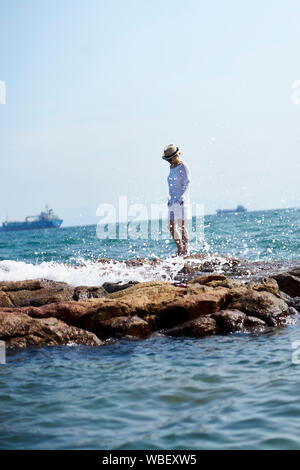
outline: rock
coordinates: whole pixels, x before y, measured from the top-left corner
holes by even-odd
[[[221,274],[216,273],[191,280],[190,287],[177,287],[170,282],[153,281],[140,283],[130,282],[126,284],[106,284],[110,294],[102,287],[79,286],[74,289],[66,284],[42,279],[16,282],[0,282],[0,338],[17,347],[37,344],[67,344],[71,342],[82,344],[99,344],[100,339],[129,337],[146,338],[153,331],[164,329],[171,336],[185,335],[198,337],[219,332],[228,332],[246,329],[285,325],[294,322],[297,316],[295,309],[300,310],[300,296],[294,296],[279,290],[281,287],[274,278],[264,278],[260,281],[243,282],[228,278]],[[284,273],[284,279],[292,279],[294,287],[297,271]],[[137,264],[133,266],[137,266],[144,261],[137,260]],[[151,266],[149,259],[147,263]]]
[[[287,272],[289,272],[289,274],[290,274],[297,277],[300,277],[300,266],[298,266],[294,268]]]
[[[149,265],[150,266],[156,266],[163,262],[163,260],[158,258],[151,259],[142,257],[138,258],[137,258],[126,260],[123,261],[123,262],[126,266],[130,266],[132,267]]]
[[[272,278],[264,278],[258,282],[256,282],[252,281],[246,284],[249,289],[253,290],[262,291],[266,291],[271,293],[277,297],[282,298],[278,284],[276,280]]]
[[[199,283],[192,283],[189,288],[185,291],[185,295],[189,296],[197,294],[195,295],[197,295],[201,293],[213,293],[214,291],[214,290],[211,286],[207,285],[197,284]]]
[[[108,282],[104,283],[102,287],[104,288],[107,293],[112,293],[127,289],[132,286],[138,284],[138,282],[136,281],[131,281],[127,283],[119,283],[121,282],[115,283],[110,283]]]
[[[223,255],[214,254],[209,256],[204,253],[195,253],[184,258],[184,265],[178,274],[192,275],[193,274],[209,272],[216,274],[221,274],[215,271],[220,271],[226,272],[231,270],[235,266],[241,263],[240,259],[231,258],[227,256]]]
[[[238,280],[228,278],[224,275],[218,274],[212,274],[210,275],[206,275],[195,278],[190,281],[191,286],[192,285],[206,285],[212,287],[225,287],[229,289],[233,289],[242,287],[246,287],[244,283]]]
[[[80,286],[79,286],[74,289],[74,292],[73,299],[77,301],[80,300],[88,299],[93,298],[101,298],[106,296],[108,292],[102,287],[101,287]]]
[[[11,309],[1,309],[0,314],[0,338],[6,341],[10,338],[19,336],[21,337],[25,336],[29,333],[30,327],[34,324],[35,320],[23,313],[15,312]]]
[[[220,330],[225,332],[229,332],[238,331],[243,329],[246,317],[245,313],[238,310],[232,309],[226,309],[217,312],[211,315],[216,322]]]
[[[72,326],[69,326],[63,322],[55,318],[41,319],[34,319],[29,317],[25,314],[20,313],[4,312],[0,312],[0,338],[5,339],[6,345],[10,347],[45,346],[51,346],[65,344],[83,344],[93,346],[99,346],[103,344],[94,334]]]
[[[275,326],[279,321],[280,317],[284,316],[289,315],[289,307],[286,302],[272,294],[268,292],[250,291],[249,293],[239,299],[234,301],[230,303],[229,308],[233,309],[237,309],[245,313],[249,316],[257,317],[261,319],[266,322],[270,326]]]
[[[151,331],[155,331],[159,329],[159,327],[157,319],[157,315],[156,314],[150,315],[152,314],[148,314],[144,316],[144,319],[148,324]]]
[[[120,301],[122,301],[128,305],[133,315],[143,317],[148,314],[153,314],[159,312],[166,305],[171,302],[184,296],[188,293],[188,289],[176,287],[170,283],[155,281],[148,282],[140,283],[125,290],[119,291],[108,295],[108,298]]]
[[[102,339],[106,339],[111,337],[120,339],[120,338],[124,337],[147,338],[150,334],[150,327],[148,323],[142,319],[138,317],[134,316],[135,317],[116,317],[98,324],[98,328],[96,332],[98,337]]]
[[[0,291],[0,307],[8,307],[13,306],[13,304],[8,294],[5,292],[1,290]]]
[[[64,301],[69,301],[73,300],[74,288],[67,288],[63,289],[57,288],[59,289],[42,289],[35,291],[27,290],[29,291],[24,290],[12,292],[9,293],[10,298],[15,306],[43,306],[41,305],[56,303]]]
[[[190,284],[198,283],[196,284],[206,284],[212,281],[217,281],[221,280],[222,281],[227,279],[225,275],[217,274],[213,274],[209,275],[204,275],[199,277],[193,278],[190,282],[189,280]]]
[[[37,280],[33,280],[13,282],[4,282],[0,283],[0,289],[8,295],[13,305],[17,307],[26,306],[39,306],[56,302],[60,302],[64,301],[73,300],[74,289],[66,283],[45,280],[43,279],[39,279]]]
[[[225,287],[229,289],[235,289],[244,288],[245,286],[246,285],[242,282],[234,279],[230,279],[226,278],[225,280],[217,280],[209,282],[207,285],[213,287]]]
[[[292,297],[295,297],[300,296],[300,277],[298,277],[292,274],[287,273],[283,273],[278,275],[272,276],[277,282],[279,286],[280,290],[284,292]],[[298,270],[296,271],[291,271],[294,272],[298,272]]]
[[[260,328],[264,328],[267,326],[265,322],[262,320],[258,318],[250,316],[246,316],[245,319],[244,324],[245,328],[249,329],[250,328],[255,328],[259,327]]]
[[[209,335],[215,334],[218,330],[216,321],[212,317],[208,315],[204,315],[196,319],[188,321],[182,324],[171,329],[166,330],[164,333],[169,336],[177,337],[184,336],[193,337],[197,338]]]
[[[237,287],[231,288],[227,291],[226,304],[227,306],[234,301],[246,295],[250,292],[251,292],[247,286],[243,285],[242,287]]]
[[[28,306],[26,313],[32,317],[41,318],[54,317],[62,320],[69,324],[95,332],[102,328],[102,322],[114,318],[122,316],[128,317],[137,316],[143,318],[148,315],[157,315],[160,310],[166,305],[172,301],[184,296],[188,289],[180,289],[170,284],[161,282],[148,282],[150,283],[137,284],[127,289],[110,294],[103,298],[60,303],[45,305],[37,309]],[[151,324],[153,327],[154,323],[152,320]]]
[[[131,311],[127,304],[121,301],[112,299],[108,299],[106,298],[94,299],[89,299],[80,301],[64,302],[45,305],[39,308],[29,307],[26,309],[26,313],[33,318],[46,318],[53,317],[62,320],[68,324],[84,328],[93,331],[97,328],[97,323],[119,316],[130,316]]]
[[[33,279],[35,280],[13,281],[4,281],[0,282],[0,289],[4,291],[9,291],[30,290],[36,290],[41,289],[52,284],[55,281],[50,281],[42,279]],[[65,283],[60,283],[58,284],[62,284],[65,286],[69,285]]]
[[[295,308],[299,313],[300,311],[300,295],[299,297],[295,297],[291,298],[290,302],[287,302],[290,306],[291,307]]]
[[[212,292],[186,296],[165,306],[158,314],[158,322],[159,328],[171,328],[185,322],[199,317],[200,316],[209,314],[217,311],[221,309],[225,303],[227,290],[223,288],[215,288]]]
[[[283,300],[289,305],[292,303],[294,298],[289,296],[289,295],[282,291],[280,291],[280,295]]]

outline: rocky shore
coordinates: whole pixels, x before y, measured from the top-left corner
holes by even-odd
[[[223,257],[210,262],[205,259],[201,265],[201,253],[188,257],[172,281],[158,281],[118,283],[105,283],[100,286],[83,286],[73,287],[65,283],[41,279],[12,282],[0,282],[0,340],[5,341],[7,346],[14,348],[33,346],[51,346],[65,344],[83,344],[93,346],[101,346],[123,338],[131,338],[142,339],[158,333],[173,337],[186,336],[200,338],[207,335],[222,334],[238,331],[249,331],[262,332],[269,328],[281,327],[295,322],[300,311],[300,266],[287,263],[275,262],[255,263]],[[161,261],[140,259],[126,261],[128,265],[148,264],[152,266]],[[98,263],[106,263],[114,261],[102,259]]]

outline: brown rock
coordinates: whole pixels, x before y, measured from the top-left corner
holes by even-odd
[[[165,334],[169,336],[178,337],[182,336],[195,337],[197,338],[217,333],[218,328],[215,320],[208,315],[205,315],[198,318],[184,323],[171,329],[166,330]]]
[[[257,282],[252,281],[248,283],[247,284],[248,288],[252,290],[262,291],[266,291],[271,293],[277,297],[282,298],[278,284],[276,280],[272,278],[263,278],[261,281]]]
[[[171,328],[185,322],[199,317],[200,316],[209,314],[220,310],[225,304],[227,289],[221,288],[215,288],[213,292],[194,295],[188,295],[176,301],[169,304],[158,313],[158,324],[160,328]]]
[[[217,312],[211,315],[216,321],[218,326],[221,331],[229,332],[238,331],[243,329],[246,317],[245,313],[235,309],[226,309]]]
[[[212,281],[217,281],[221,280],[222,281],[227,279],[225,275],[215,274],[213,274],[209,275],[205,275],[198,277],[195,278],[188,282],[190,282],[190,284],[198,283],[196,284],[206,284]]]
[[[251,292],[247,286],[243,286],[241,287],[237,287],[228,289],[227,293],[226,302],[226,306],[227,306],[232,302],[246,295],[250,292]]]
[[[207,275],[195,278],[190,281],[191,286],[198,285],[206,285],[212,287],[225,287],[231,289],[239,288],[241,287],[245,287],[245,284],[243,282],[233,279],[228,278],[224,275],[216,274],[210,274],[212,275]]]
[[[156,314],[150,315],[152,314],[147,314],[149,315],[144,316],[144,320],[148,323],[149,326],[151,331],[154,331],[159,329],[159,327],[157,319],[157,315]]]
[[[31,327],[34,323],[36,321],[23,313],[17,312],[16,313],[11,309],[1,309],[0,314],[0,339],[6,340],[12,337],[21,336],[25,336],[28,334]]]
[[[44,288],[49,286],[55,282],[42,279],[33,279],[35,280],[13,281],[4,281],[0,282],[0,288],[4,291],[9,291],[30,290],[36,290]],[[55,283],[57,286],[57,284],[61,284],[65,286],[69,285],[65,283]]]
[[[270,326],[275,326],[277,318],[289,315],[289,307],[287,303],[272,294],[268,292],[250,291],[248,294],[233,302],[229,306],[229,308],[234,309],[240,310],[250,316],[257,317],[261,319],[266,322]]]
[[[131,281],[127,283],[119,283],[121,282],[114,283],[110,283],[108,282],[104,283],[102,287],[104,288],[107,293],[112,293],[127,289],[132,286],[138,284],[138,282],[136,281]]]
[[[129,336],[137,338],[147,338],[150,334],[150,327],[148,323],[142,319],[138,317],[134,316],[135,317],[118,317],[110,319],[98,324],[97,336],[102,339],[106,339],[111,337],[119,339],[123,337]]]
[[[196,295],[204,293],[213,293],[214,291],[214,290],[211,286],[207,285],[197,284],[199,283],[193,283],[195,284],[191,284],[187,291],[184,293],[189,296],[193,295],[197,294]]]
[[[1,290],[0,291],[0,307],[8,307],[13,306],[13,304],[10,298],[7,293]]]
[[[0,312],[0,337],[5,340],[8,347],[24,347],[33,345],[44,346],[44,345],[51,346],[69,343],[90,345],[93,346],[103,344],[94,334],[75,327],[69,326],[63,322],[54,318],[42,319],[33,319],[24,314],[20,313],[4,312]]]
[[[74,289],[74,292],[73,299],[77,301],[79,300],[83,300],[93,298],[102,298],[106,296],[107,295],[107,291],[102,287],[101,287],[79,286]]]
[[[216,273],[216,271],[221,270],[224,272],[231,270],[235,266],[241,263],[240,259],[231,258],[223,255],[214,254],[209,260],[207,254],[201,253],[195,253],[185,258],[185,262],[183,268],[179,272],[179,274],[187,274],[187,275],[200,273],[207,272]],[[196,262],[193,260],[197,260]]]
[[[39,306],[55,302],[67,301],[73,299],[74,289],[66,283],[52,281],[41,279],[32,280],[13,282],[4,282],[0,283],[0,287],[9,297],[13,305],[17,307],[26,306]]]
[[[84,300],[80,301],[64,302],[53,304],[45,305],[39,308],[27,308],[26,313],[32,317],[39,318],[45,318],[54,317],[62,320],[71,325],[85,328],[92,331],[97,327],[97,323],[119,316],[129,316],[131,311],[127,304],[121,301],[112,299],[108,299],[106,298]]]
[[[245,328],[252,328],[261,327],[259,328],[265,327],[267,326],[265,322],[262,320],[258,318],[250,316],[246,316],[244,323]]]
[[[300,277],[300,266],[298,266],[292,269],[293,270],[288,271],[289,273],[290,274],[297,277]]]
[[[244,288],[245,286],[246,285],[242,282],[234,279],[230,279],[226,278],[225,280],[217,280],[209,282],[207,285],[213,287],[225,287],[229,289],[235,289]]]
[[[300,277],[287,273],[276,275],[272,277],[277,281],[277,282],[279,286],[280,290],[284,292],[292,297],[295,297],[300,296]],[[291,271],[294,272],[299,272],[297,271]]]
[[[34,291],[30,290],[25,290],[10,292],[9,293],[10,298],[15,306],[40,306],[48,304],[60,302],[73,300],[74,289],[70,287],[54,289],[47,289],[47,288]]]
[[[291,297],[291,302],[289,303],[290,307],[291,307],[295,308],[299,313],[300,311],[300,297],[293,297],[292,299]]]
[[[179,288],[169,283],[155,281],[151,281],[137,284],[125,290],[109,294],[107,298],[122,301],[128,305],[133,315],[141,316],[142,317],[148,314],[153,314],[158,312],[167,304],[186,295],[189,289]]]

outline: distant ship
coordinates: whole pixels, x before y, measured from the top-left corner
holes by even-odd
[[[11,221],[13,222],[7,221],[3,222],[2,227],[2,231],[10,231],[29,230],[38,229],[55,228],[59,228],[63,222],[63,220],[53,213],[53,210],[48,208],[46,205],[46,210],[41,212],[38,216],[27,216],[24,221]]]
[[[237,213],[243,213],[247,212],[247,209],[242,205],[236,205],[238,206],[234,209],[219,209],[216,211],[218,215],[228,214]]]

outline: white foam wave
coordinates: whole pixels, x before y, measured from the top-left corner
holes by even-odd
[[[177,257],[166,259],[155,265],[151,265],[146,263],[136,266],[131,266],[121,262],[112,261],[105,263],[86,262],[79,266],[72,266],[61,263],[49,262],[43,262],[39,264],[32,264],[19,261],[5,260],[0,262],[0,281],[15,281],[42,278],[61,282],[65,282],[73,286],[85,285],[90,286],[99,286],[106,282],[123,282],[136,281],[140,282],[152,280],[159,280],[168,281],[173,279],[183,266],[184,262],[182,258]]]

